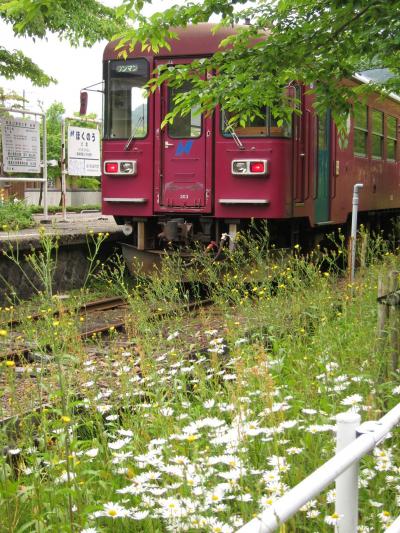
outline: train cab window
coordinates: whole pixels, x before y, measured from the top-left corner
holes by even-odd
[[[367,106],[359,104],[355,107],[354,114],[354,154],[358,156],[367,156],[368,140],[368,110]]]
[[[376,110],[372,110],[372,137],[371,154],[373,158],[379,159],[383,158],[384,132],[384,116],[382,112]]]
[[[387,139],[386,152],[388,161],[396,161],[397,145],[397,119],[391,116],[387,116]]]
[[[183,116],[177,115],[174,119],[173,123],[168,126],[168,133],[171,138],[181,139],[184,138],[197,138],[201,136],[202,130],[202,118],[197,106],[193,106],[188,114]],[[178,95],[187,92],[193,88],[191,82],[185,82],[181,87],[175,88],[171,88],[169,91],[169,100],[168,111],[171,112],[175,107],[174,98]]]
[[[146,137],[148,129],[148,101],[146,93],[143,87],[149,79],[149,67],[148,62],[144,59],[130,59],[128,60],[122,60],[110,61],[106,81],[105,135],[105,138],[114,139],[126,139],[131,137],[140,139]]]
[[[248,119],[245,125],[237,126],[234,128],[234,132],[240,137],[291,137],[291,125],[285,121],[281,124],[278,125],[278,120],[274,118],[270,112],[269,108],[265,107],[260,117],[260,115],[255,116],[253,120]],[[221,114],[221,128],[223,135],[227,137],[231,136],[231,128],[229,124],[229,121],[233,115],[233,113],[222,111]]]

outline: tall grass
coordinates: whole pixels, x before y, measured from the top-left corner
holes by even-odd
[[[126,344],[122,345],[114,333],[106,340],[92,338],[88,352],[77,336],[79,318],[63,311],[55,321],[49,312],[39,326],[26,325],[25,336],[53,352],[54,380],[44,374],[50,367],[42,362],[35,390],[23,400],[25,408],[44,398],[51,405],[30,418],[21,418],[18,430],[12,420],[0,428],[0,446],[5,448],[0,462],[2,531],[99,531],[122,532],[202,531],[225,532],[234,531],[334,454],[334,416],[343,410],[357,409],[365,419],[375,419],[395,404],[400,390],[397,371],[386,376],[390,348],[376,343],[376,284],[378,273],[398,268],[399,258],[371,240],[367,267],[359,271],[355,283],[350,285],[332,253],[316,252],[306,259],[297,247],[284,256],[268,248],[268,233],[262,231],[255,236],[241,235],[235,251],[226,251],[225,262],[214,262],[210,256],[199,252],[189,265],[173,254],[150,280],[139,273],[135,284],[127,283],[121,261],[104,268],[100,277],[128,300]],[[361,531],[382,531],[397,514],[400,501],[398,445],[393,437],[382,442],[374,455],[366,457],[361,463]],[[331,531],[337,518],[333,515],[332,492],[327,492],[296,515],[286,526],[285,531],[307,532]],[[195,282],[195,294],[206,292],[216,305],[210,310],[201,310],[194,319],[184,310],[189,298],[187,279]],[[17,406],[15,367],[2,363],[3,399]],[[335,253],[346,254],[344,246]],[[3,329],[4,339],[11,333]]]

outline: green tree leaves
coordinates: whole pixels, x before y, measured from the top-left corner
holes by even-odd
[[[152,90],[160,83],[180,84],[189,79],[193,80],[193,90],[183,95],[173,113],[187,113],[194,103],[199,104],[202,111],[211,111],[217,103],[235,114],[242,121],[256,114],[260,106],[269,105],[275,116],[284,119],[292,112],[292,103],[285,98],[285,89],[296,81],[313,86],[316,109],[321,110],[331,108],[336,122],[343,130],[351,103],[358,97],[358,89],[339,82],[350,77],[367,65],[380,65],[391,69],[393,77],[380,85],[379,90],[400,92],[400,0],[277,0],[269,2],[262,0],[250,0],[243,8],[244,0],[210,0],[173,7],[160,14],[155,14],[147,19],[141,15],[142,1],[125,0],[126,14],[135,17],[136,26],[125,33],[122,43],[126,50],[141,42],[144,49],[151,48],[156,52],[172,37],[170,27],[183,26],[209,21],[211,16],[217,14],[222,18],[221,24],[228,26],[241,22],[249,16],[252,25],[239,28],[236,35],[223,41],[219,51],[199,68],[197,63],[171,71],[161,70],[159,78],[151,83]],[[204,80],[204,71],[219,72],[216,76]],[[378,88],[372,85],[369,90]]]
[[[57,34],[59,38],[68,40],[72,46],[84,45],[90,46],[102,38],[110,39],[115,34],[125,28],[124,22],[115,10],[107,7],[97,0],[0,0],[0,18],[12,25],[15,35],[40,39],[45,38],[48,32]],[[4,46],[0,46],[0,75],[12,80],[17,75],[27,76],[35,85],[46,86],[55,80],[43,72],[40,68],[21,52],[7,50]]]

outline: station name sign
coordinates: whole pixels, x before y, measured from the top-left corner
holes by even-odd
[[[68,174],[71,176],[101,176],[100,153],[100,134],[98,129],[68,126],[68,139],[67,143],[68,157]]]

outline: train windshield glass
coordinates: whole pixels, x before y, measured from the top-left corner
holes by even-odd
[[[134,59],[132,60],[110,61],[106,83],[105,135],[105,138],[115,138],[119,139],[138,138],[138,139],[146,137],[148,129],[148,101],[145,90],[143,88],[149,78],[149,67],[148,62],[144,59]]]
[[[288,122],[284,121],[283,124],[278,126],[278,121],[271,115],[269,108],[265,107],[262,111],[261,116],[256,116],[253,121],[248,120],[244,126],[238,126],[234,127],[234,131],[238,137],[291,137],[291,126]],[[228,137],[232,136],[232,126],[229,125],[229,121],[232,117],[233,113],[222,111],[221,129],[224,136]]]

